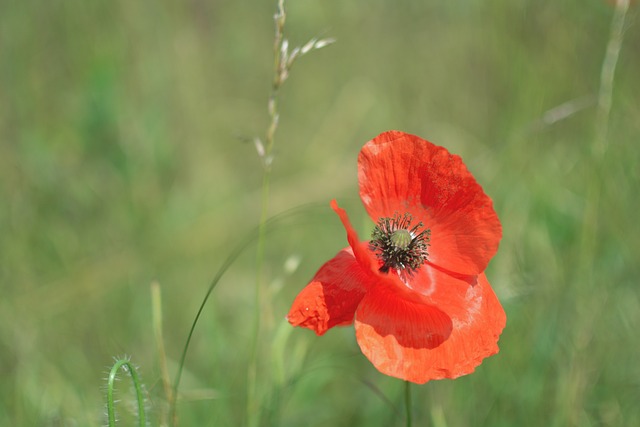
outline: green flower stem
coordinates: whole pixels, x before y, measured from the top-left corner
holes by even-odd
[[[411,390],[411,384],[409,381],[405,381],[405,399],[406,421],[406,427],[411,427],[412,425],[412,413]]]
[[[109,427],[115,427],[116,423],[115,418],[114,391],[114,386],[118,370],[123,367],[129,374],[135,387],[138,407],[138,425],[141,427],[146,427],[146,416],[144,404],[144,395],[141,382],[138,375],[136,368],[132,365],[128,359],[118,359],[110,371],[108,380],[107,401],[108,423]]]

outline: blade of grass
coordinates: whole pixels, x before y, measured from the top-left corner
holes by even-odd
[[[162,317],[162,307],[161,292],[159,283],[155,281],[151,283],[152,313],[153,331],[156,344],[156,349],[158,353],[159,360],[159,364],[166,402],[173,402],[173,395],[171,386],[171,382],[167,365],[167,360],[163,336]],[[166,414],[163,409],[161,425],[166,425]]]
[[[225,273],[235,261],[251,243],[257,240],[259,233],[260,225],[245,235],[231,251],[216,273],[207,290],[189,331],[180,359],[171,394],[171,399],[169,403],[170,411],[169,410],[171,426],[177,426],[177,409],[176,407],[179,387],[188,349],[196,326],[206,304],[211,294],[218,284]],[[266,236],[269,232],[277,229],[285,222],[302,214],[306,214],[312,209],[322,206],[321,204],[307,204],[283,212],[268,219],[264,225],[264,232]]]
[[[595,173],[588,190],[587,203],[584,216],[582,234],[582,265],[588,265],[593,258],[597,239],[599,206],[603,178],[602,173],[603,166],[608,146],[608,135],[613,95],[614,79],[624,36],[624,28],[626,16],[629,8],[629,0],[617,0],[611,23],[609,38],[605,55],[601,68],[600,83],[597,101],[597,109],[595,125],[595,135],[591,153],[591,162]]]

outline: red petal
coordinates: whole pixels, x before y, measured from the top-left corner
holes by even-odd
[[[357,307],[364,295],[367,272],[363,271],[354,256],[350,247],[340,251],[337,255],[322,266],[308,285],[297,296],[287,317],[288,321],[294,326],[301,326],[314,330],[317,335],[322,335],[329,329],[335,326],[351,324]]]
[[[431,229],[429,261],[451,271],[468,275],[476,275],[483,271],[497,250],[502,233],[500,223],[491,200],[484,192],[458,156],[450,154],[445,148],[437,146],[416,136],[397,131],[389,131],[378,136],[364,146],[359,155],[359,178],[361,198],[370,216],[376,221],[383,217],[391,217],[396,213],[410,212],[416,221],[422,221],[424,226]]]
[[[453,292],[440,291],[442,305],[431,305],[405,299],[391,287],[374,287],[367,292],[357,311],[355,325],[357,340],[363,352],[380,372],[416,383],[424,383],[432,379],[454,378],[471,373],[485,358],[498,352],[497,342],[506,322],[506,316],[484,274],[479,275],[476,283],[472,285],[432,268],[434,277],[438,281],[436,289],[446,289],[448,285],[453,287]],[[461,288],[466,290],[463,300],[458,299]],[[431,295],[436,299],[437,290]]]
[[[347,239],[349,244],[353,251],[355,257],[361,265],[363,269],[374,272],[378,271],[378,263],[372,251],[368,250],[368,244],[364,244],[360,241],[356,232],[351,224],[347,214],[345,210],[339,207],[335,199],[330,202],[332,208],[338,215],[347,233]]]

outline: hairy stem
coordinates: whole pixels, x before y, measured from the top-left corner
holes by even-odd
[[[144,404],[144,395],[141,381],[140,380],[136,368],[132,365],[128,359],[118,359],[110,371],[108,380],[107,399],[107,403],[108,423],[109,427],[115,427],[116,423],[115,414],[114,394],[115,388],[115,383],[118,371],[123,367],[127,373],[128,372],[133,382],[136,393],[138,413],[138,423],[139,427],[146,427],[146,414]]]

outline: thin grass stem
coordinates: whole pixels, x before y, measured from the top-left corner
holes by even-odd
[[[601,69],[600,84],[597,102],[596,132],[595,147],[594,146],[595,157],[599,159],[603,156],[606,149],[612,104],[614,80],[623,40],[624,36],[624,28],[626,17],[629,7],[630,0],[617,0],[611,24],[610,34],[605,55]]]
[[[263,172],[261,195],[261,210],[256,258],[256,276],[255,289],[254,320],[250,358],[247,374],[247,397],[246,414],[247,424],[251,427],[258,425],[259,414],[258,393],[257,388],[259,340],[261,333],[262,307],[265,298],[262,281],[262,277],[266,240],[266,222],[268,217],[269,201],[269,189],[273,147],[279,120],[278,107],[278,96],[279,90],[284,80],[282,73],[282,61],[283,51],[282,46],[284,38],[284,27],[286,16],[284,9],[284,0],[278,0],[277,11],[274,17],[275,22],[274,53],[274,74],[272,88],[267,106],[270,122],[265,135],[265,146],[262,154]]]
[[[604,163],[608,146],[608,137],[613,95],[615,73],[617,66],[624,36],[624,28],[626,17],[629,7],[629,0],[617,0],[611,23],[609,38],[601,69],[595,125],[595,134],[591,152],[591,158],[592,166],[595,176],[591,181],[587,196],[587,204],[584,216],[582,234],[582,254],[581,258],[582,266],[591,261],[595,254],[595,244],[597,240],[599,208],[602,189]]]
[[[606,52],[602,63],[597,101],[594,134],[589,157],[587,163],[591,177],[587,185],[585,207],[583,216],[578,257],[579,273],[575,283],[579,284],[582,292],[587,292],[592,298],[581,301],[583,306],[602,305],[607,296],[597,278],[599,241],[602,237],[600,224],[602,212],[602,201],[608,180],[609,129],[613,98],[615,75],[624,36],[624,26],[630,0],[617,0],[611,23]],[[567,365],[571,367],[568,373],[567,385],[564,391],[561,417],[565,419],[565,424],[579,425],[582,421],[584,402],[588,393],[588,385],[591,380],[585,376],[585,372],[593,372],[592,362],[585,352],[587,343],[591,342],[595,328],[599,321],[598,315],[589,315],[574,332],[574,344]]]
[[[166,351],[163,337],[162,314],[162,307],[161,292],[159,283],[154,281],[151,285],[152,311],[152,317],[154,338],[156,343],[156,349],[158,353],[161,376],[166,402],[173,402],[173,395],[170,377],[167,365]],[[166,412],[163,410],[162,414],[161,425],[167,425]]]
[[[238,244],[225,260],[211,282],[197,312],[188,334],[180,359],[171,394],[170,409],[170,418],[172,426],[177,426],[177,403],[178,391],[185,362],[188,349],[196,326],[206,304],[215,288],[224,274],[233,263],[250,243],[253,239],[255,234],[255,230]]]
[[[177,426],[177,397],[187,353],[196,327],[207,301],[225,273],[235,261],[250,244],[256,240],[260,232],[260,226],[252,230],[242,239],[238,243],[229,254],[216,273],[207,290],[189,331],[178,365],[178,367],[171,394],[171,400],[169,403],[170,422],[173,427]],[[310,209],[316,208],[323,205],[315,204],[309,204],[288,210],[272,217],[265,221],[262,229],[264,234],[267,235],[269,231],[276,229],[284,222],[301,214],[308,213]]]

